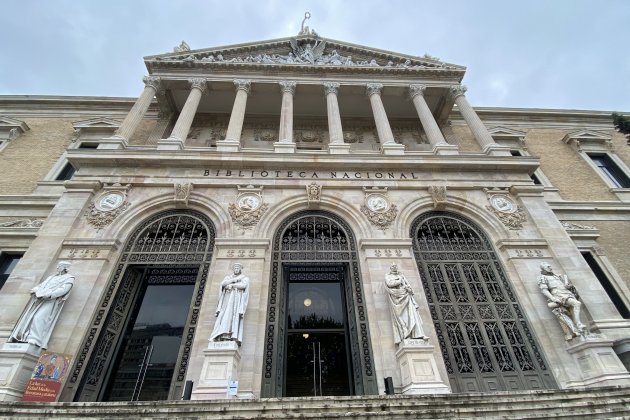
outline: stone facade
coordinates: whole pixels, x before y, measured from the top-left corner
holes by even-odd
[[[346,396],[384,393],[384,378],[391,378],[396,393],[427,394],[550,388],[567,389],[630,385],[630,376],[623,364],[630,325],[619,308],[630,303],[628,263],[624,253],[630,215],[629,188],[613,187],[588,156],[606,155],[627,178],[630,155],[624,137],[614,133],[609,115],[602,112],[471,108],[463,95],[461,66],[304,36],[221,49],[189,50],[144,58],[150,74],[138,99],[0,97],[0,116],[22,121],[30,127],[0,151],[0,256],[23,254],[0,291],[0,341],[6,342],[33,289],[62,259],[71,261],[76,282],[52,334],[48,349],[74,356],[59,401],[114,400],[116,360],[129,331],[150,286],[169,282],[192,286],[171,380],[161,399],[179,399],[186,381],[193,381],[192,399],[223,399],[229,380],[238,380],[239,398],[287,396],[287,360],[292,356],[290,306],[290,275],[337,276],[345,309],[341,331],[348,349],[334,356],[347,359]],[[210,341],[221,282],[237,261],[250,280],[242,343]],[[589,333],[567,341],[537,282],[540,262],[549,262],[560,275],[566,274],[577,291]],[[414,291],[427,340],[406,340],[396,345],[383,278],[395,261]],[[38,350],[19,351],[15,345],[0,348],[0,400],[18,400]],[[597,278],[582,253],[601,267],[606,279]],[[320,330],[298,330],[304,339]],[[162,228],[160,220],[168,220],[174,229]],[[62,176],[69,163],[76,172]],[[155,228],[162,235],[141,236]],[[190,252],[190,243],[207,247]],[[146,399],[134,390],[130,399]],[[479,338],[482,351],[470,343]],[[608,295],[611,286],[620,298]]]

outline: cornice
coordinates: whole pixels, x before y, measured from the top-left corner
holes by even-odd
[[[447,156],[427,155],[394,156],[354,153],[350,155],[318,154],[284,154],[281,158],[269,152],[236,153],[223,153],[212,151],[205,153],[184,150],[172,151],[149,149],[137,149],[115,150],[103,149],[86,151],[82,149],[67,150],[67,158],[78,170],[82,167],[164,167],[167,163],[170,168],[232,168],[236,169],[259,168],[321,170],[358,170],[399,171],[403,170],[420,171],[440,170],[445,171],[469,171],[473,172],[496,171],[526,173],[532,173],[539,167],[539,159],[534,157],[499,157],[476,154],[470,154]]]

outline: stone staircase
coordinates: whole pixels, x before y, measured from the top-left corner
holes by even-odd
[[[115,419],[119,418],[138,419],[142,418],[165,419],[359,419],[367,418],[380,419],[460,419],[469,418],[502,419],[552,418],[591,419],[630,419],[630,386],[592,389],[455,394],[449,395],[333,397],[278,398],[268,399],[195,401],[174,401],[119,403],[34,403],[18,402],[0,403],[0,418],[57,419]]]

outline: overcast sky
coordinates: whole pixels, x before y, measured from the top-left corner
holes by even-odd
[[[448,62],[468,67],[464,82],[468,89],[467,97],[474,106],[564,108],[630,112],[630,0],[503,0],[363,1],[193,0],[3,0],[0,16],[0,94],[115,96],[138,97],[143,87],[141,79],[147,72],[141,57],[168,52],[183,39],[194,49],[273,39],[297,34],[305,11],[313,14],[308,25],[324,37],[412,55],[430,54]]]

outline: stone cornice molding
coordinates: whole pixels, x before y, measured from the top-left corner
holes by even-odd
[[[16,130],[13,132],[20,134],[30,130],[27,124],[23,121],[12,118],[5,116],[0,116],[0,129],[8,129],[9,131]]]
[[[239,90],[243,90],[248,96],[251,91],[251,80],[239,79],[235,79],[233,82],[235,86],[237,91]]]
[[[324,83],[323,84],[323,88],[325,95],[332,93],[336,95],[338,94],[339,86],[340,88],[340,83],[336,82],[326,82]]]
[[[409,95],[410,99],[412,99],[419,95],[424,96],[427,86],[425,85],[415,84],[413,84],[409,86]]]
[[[381,92],[383,88],[383,84],[377,83],[368,83],[366,86],[366,94],[369,98],[370,97],[375,94],[380,96]]]
[[[188,80],[188,81],[190,85],[191,89],[199,89],[203,95],[204,94],[207,93],[209,89],[208,87],[207,80],[204,78],[193,78]]]
[[[295,81],[280,81],[278,83],[280,87],[281,92],[284,93],[289,93],[292,95],[296,94],[295,93],[296,88],[297,84]]]
[[[456,86],[451,86],[449,89],[449,93],[451,97],[453,100],[460,96],[464,96],[467,90],[466,86],[462,85],[454,85]]]
[[[156,76],[144,76],[142,80],[146,86],[153,88],[156,92],[160,90],[161,78]]]

